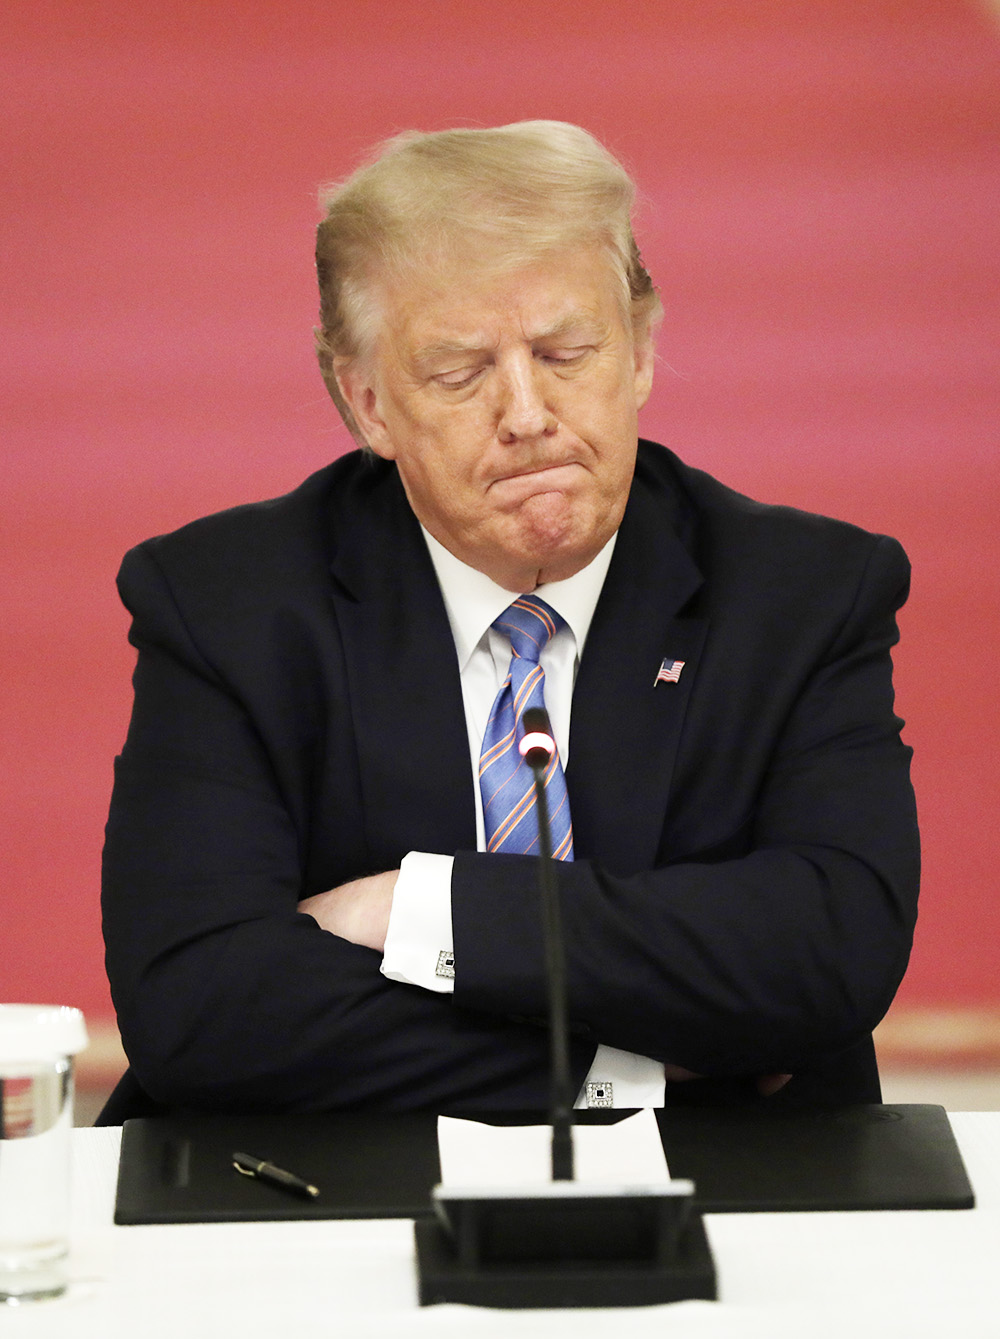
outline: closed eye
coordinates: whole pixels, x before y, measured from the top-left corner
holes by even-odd
[[[484,369],[479,366],[454,369],[435,374],[433,380],[439,385],[447,389],[462,389],[471,385]]]
[[[537,351],[535,356],[540,358],[544,361],[557,366],[571,366],[580,362],[591,352],[591,346],[579,346],[581,347],[548,349]]]

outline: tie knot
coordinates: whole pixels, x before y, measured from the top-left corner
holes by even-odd
[[[554,633],[565,625],[560,616],[539,597],[532,595],[521,595],[494,622],[492,626],[509,637],[514,653],[532,663],[537,663],[543,647]]]

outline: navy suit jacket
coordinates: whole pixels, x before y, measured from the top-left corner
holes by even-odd
[[[211,516],[129,552],[118,578],[138,652],[133,719],[117,769],[105,851],[103,907],[108,969],[125,1047],[140,1088],[162,1105],[238,1110],[542,1108],[548,1099],[543,962],[534,859],[477,854],[466,729],[454,643],[431,563],[394,466],[353,454],[318,472],[289,496]],[[916,911],[919,853],[908,757],[893,709],[890,653],[909,568],[897,543],[833,520],[749,501],[655,445],[642,442],[630,498],[574,686],[568,778],[577,860],[558,869],[566,926],[573,1070],[581,1082],[599,1042],[663,1059],[707,1077],[668,1087],[668,1100],[754,1100],[753,1075],[793,1072],[779,1102],[879,1100],[871,1034],[905,971]],[[456,988],[450,998],[384,979],[378,954],[338,939],[295,910],[300,899],[364,874],[396,867],[409,850],[457,853],[452,886]],[[685,662],[679,683],[653,685],[663,658]]]

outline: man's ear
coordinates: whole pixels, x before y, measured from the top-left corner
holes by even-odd
[[[372,371],[359,360],[334,359],[333,370],[340,393],[366,442],[376,454],[387,460],[394,460],[396,452],[380,413],[378,399]]]

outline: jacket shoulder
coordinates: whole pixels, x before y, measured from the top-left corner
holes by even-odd
[[[859,575],[875,560],[899,584],[904,594],[909,575],[909,562],[897,540],[868,531],[850,522],[788,506],[759,501],[726,485],[708,473],[685,463],[666,448],[643,442],[636,474],[655,489],[672,489],[679,496],[677,525],[687,546],[704,573],[715,576],[743,575],[787,587],[845,578],[852,570]]]
[[[314,473],[289,493],[271,499],[239,505],[192,521],[172,532],[150,538],[126,553],[118,579],[124,599],[135,576],[154,568],[174,589],[194,592],[209,605],[221,599],[239,604],[242,598],[256,598],[271,585],[289,588],[289,583],[308,583],[311,575],[328,573],[344,526],[362,510],[377,510],[379,498],[392,492],[395,471],[380,461],[373,462],[355,450]]]

